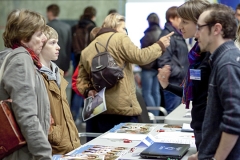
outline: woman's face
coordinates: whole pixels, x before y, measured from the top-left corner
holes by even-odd
[[[119,25],[116,29],[116,31],[122,33],[127,34],[125,23],[126,22],[121,21]]]
[[[36,55],[37,54],[41,54],[40,53],[42,50],[43,44],[46,40],[47,39],[44,33],[40,30],[39,30],[35,32],[32,36],[29,42],[24,42],[24,40],[21,40],[21,43],[26,47],[34,51]]]
[[[192,21],[188,20],[182,18],[180,23],[179,28],[181,32],[184,39],[191,38],[193,38],[197,30],[196,28],[196,24]]]

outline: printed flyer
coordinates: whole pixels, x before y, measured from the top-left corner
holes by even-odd
[[[69,154],[65,155],[55,155],[53,156],[53,160],[86,160],[90,159],[99,160],[118,160],[120,156],[124,155],[125,154],[129,151],[130,148],[124,147],[109,146],[97,145],[86,145],[88,146],[81,147],[77,149],[76,149]]]

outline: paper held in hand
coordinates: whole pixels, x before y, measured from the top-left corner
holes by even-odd
[[[91,97],[86,98],[84,101],[84,107],[82,113],[83,122],[84,121],[88,121],[87,120],[92,118],[93,117],[98,115],[107,110],[106,106],[105,97],[105,89],[107,88],[104,88],[96,94],[95,97],[89,96]]]

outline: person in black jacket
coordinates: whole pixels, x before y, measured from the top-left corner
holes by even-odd
[[[158,73],[156,64],[156,60],[150,64],[143,66],[141,66],[142,70],[141,75],[142,95],[147,106],[156,106],[156,107],[160,106],[161,100],[160,90],[160,86],[157,79],[157,73]],[[149,27],[145,30],[144,34],[145,34],[143,38],[140,40],[141,44],[141,48],[144,48],[150,46],[159,40],[160,35],[162,30],[159,25],[159,18],[157,14],[155,13],[151,13],[147,18],[149,25]],[[151,111],[155,116],[159,116],[159,111]]]
[[[72,40],[71,33],[71,26],[66,23],[58,19],[58,16],[60,12],[60,9],[58,5],[56,4],[52,4],[47,7],[47,17],[49,22],[47,23],[48,25],[56,30],[60,38],[59,39],[58,43],[60,47],[59,56],[58,60],[54,61],[60,69],[62,69],[66,75],[66,73],[70,67],[71,51],[71,44]]]
[[[163,89],[167,90],[178,95],[182,97],[187,109],[189,106],[189,102],[192,101],[192,108],[191,113],[192,117],[191,126],[194,130],[195,140],[197,151],[202,140],[202,126],[204,118],[207,103],[208,91],[208,82],[211,71],[210,66],[208,62],[210,54],[209,52],[200,52],[199,46],[195,38],[196,42],[191,50],[188,55],[190,65],[189,66],[188,73],[185,78],[184,87],[177,86],[169,83],[168,79],[170,75],[171,71],[169,65],[163,66],[165,67],[159,69],[158,79]],[[177,12],[181,18],[180,29],[182,34],[185,39],[194,37],[197,30],[196,25],[197,27],[197,20],[206,7],[207,7],[211,4],[206,0],[189,0],[182,5],[178,7]],[[199,73],[200,76],[192,75],[191,71],[195,71]],[[198,154],[195,154],[190,157],[192,158],[196,158]]]
[[[167,48],[165,52],[162,56],[158,58],[157,62],[158,68],[162,68],[165,65],[170,65],[171,67],[171,74],[169,78],[169,82],[172,84],[179,86],[181,85],[184,78],[187,72],[187,71],[189,64],[187,58],[188,52],[188,48],[184,38],[182,36],[178,28],[181,20],[177,13],[177,8],[178,7],[174,6],[169,8],[166,12],[166,21],[165,27],[162,31],[160,37],[164,36],[172,32],[174,32],[174,34],[171,38],[170,42],[171,46]],[[169,113],[175,109],[175,108],[181,104],[181,97],[170,92],[164,89],[163,94],[164,92],[164,96],[165,107],[168,113]]]
[[[72,37],[77,36],[78,36],[77,41],[78,39],[78,48],[75,48],[75,44],[72,45],[72,49],[74,53],[74,71],[76,68],[80,60],[80,55],[82,50],[90,44],[90,33],[92,29],[96,27],[95,21],[96,17],[96,13],[97,13],[95,8],[91,6],[89,6],[85,8],[83,13],[80,17],[78,24],[74,25],[72,28]],[[80,35],[77,34],[77,29],[80,29]],[[74,40],[73,39],[73,43],[76,43]]]
[[[73,64],[74,70],[76,70],[80,60],[81,52],[82,50],[90,44],[91,40],[91,32],[96,26],[95,22],[94,22],[96,18],[96,9],[94,8],[95,7],[89,6],[84,9],[83,15],[81,15],[78,24],[72,27],[72,35],[73,39],[72,50],[74,54]],[[77,94],[72,90],[71,99],[71,109],[73,116],[74,120],[76,123],[79,122],[80,118],[79,117],[80,113],[79,109],[83,106],[84,98]]]

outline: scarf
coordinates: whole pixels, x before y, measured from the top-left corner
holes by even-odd
[[[52,62],[51,63],[51,67],[52,69],[49,68],[43,65],[42,64],[42,68],[39,69],[40,72],[45,74],[50,82],[52,80],[55,81],[59,88],[60,88],[61,79],[60,77],[60,73],[58,68],[56,64]]]
[[[191,79],[190,78],[190,69],[194,69],[196,65],[200,63],[201,61],[200,56],[199,52],[200,54],[200,49],[197,42],[195,44],[188,54],[189,64],[190,64],[189,67],[188,72],[183,83],[184,85],[183,93],[183,97],[182,101],[185,105],[186,103],[186,109],[189,109],[189,104],[192,99],[193,99],[192,90],[193,84]]]
[[[14,44],[12,47],[12,49],[15,49],[19,47],[23,47],[29,52],[32,59],[34,63],[37,67],[39,70],[42,66],[41,62],[40,64],[39,56],[38,55],[34,53],[34,51],[29,48],[23,46],[17,45],[19,44]]]

